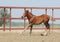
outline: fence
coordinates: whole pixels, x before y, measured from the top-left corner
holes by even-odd
[[[52,10],[52,29],[51,27],[52,30],[56,29],[60,29],[60,28],[54,28],[54,26],[53,22],[56,20],[60,20],[60,18],[54,18],[54,10],[56,9],[60,9],[60,7],[23,7],[11,6],[0,6],[0,8],[4,8],[4,17],[5,18],[0,18],[1,21],[3,19],[4,21],[3,28],[0,28],[0,30],[6,31],[4,30],[11,30],[9,31],[14,30],[23,30],[25,28],[26,24],[26,19],[17,18],[13,18],[11,17],[12,13],[11,10],[14,9],[25,9],[23,10],[27,9],[30,9],[32,13],[33,8],[34,9],[44,9],[46,14],[47,14],[47,10],[50,9]],[[11,22],[12,24],[11,20],[24,20],[24,28],[11,28]],[[10,10],[10,18],[6,18],[6,10],[5,12],[6,8],[9,8]],[[9,19],[10,20],[10,24],[9,28],[6,28],[5,25],[5,20],[6,20]],[[45,29],[43,28],[33,28],[36,29]]]

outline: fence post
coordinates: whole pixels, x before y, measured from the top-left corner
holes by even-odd
[[[26,20],[24,16],[24,30],[26,26]],[[24,12],[26,9],[27,8],[24,8]]]
[[[54,18],[54,9],[52,9],[52,31],[54,26],[53,20]]]
[[[31,9],[31,14],[32,12],[32,7]]]
[[[6,14],[6,10],[5,9],[7,8],[4,8],[4,14],[3,23],[4,21],[3,29],[4,27],[3,31],[5,31],[5,22],[6,18],[5,20],[6,16],[5,18]]]
[[[10,27],[9,31],[11,31],[11,7],[10,9],[10,18],[9,16],[10,20]]]
[[[45,14],[47,14],[47,7],[45,10]]]

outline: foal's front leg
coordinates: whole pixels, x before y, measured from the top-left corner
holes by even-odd
[[[26,27],[22,33],[22,35],[24,31],[25,32],[31,25],[30,23],[27,28]]]
[[[30,27],[30,36],[31,36],[33,24],[31,24],[27,27]]]

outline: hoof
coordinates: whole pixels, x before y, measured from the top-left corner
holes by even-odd
[[[44,36],[44,34],[41,34],[41,36]]]
[[[40,35],[43,36],[47,36],[47,33],[46,35],[42,34]]]

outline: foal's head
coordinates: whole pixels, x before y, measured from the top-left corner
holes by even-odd
[[[25,10],[22,17],[23,18],[27,16],[29,12],[28,10]]]

